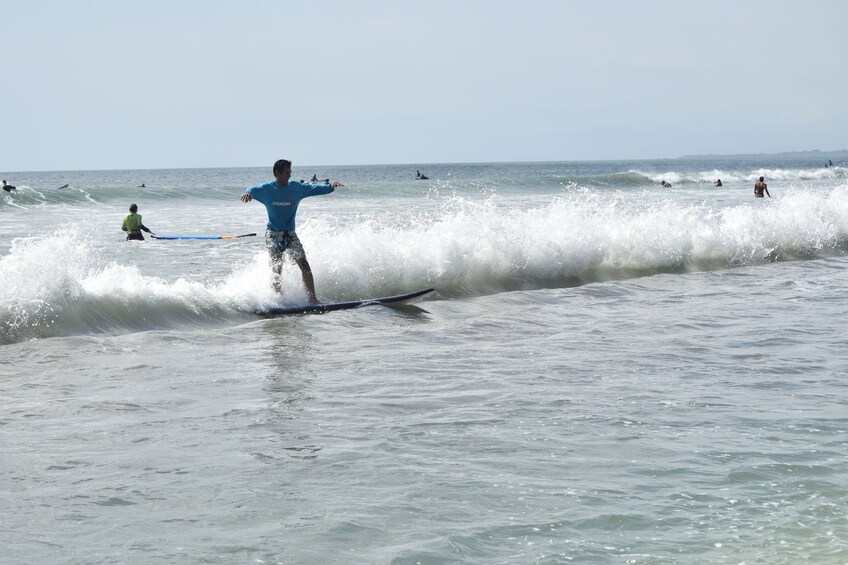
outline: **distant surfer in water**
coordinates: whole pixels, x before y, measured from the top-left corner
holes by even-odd
[[[714,186],[717,187],[722,187],[723,185],[721,179],[717,179],[714,183]]]
[[[137,213],[138,207],[134,202],[129,208],[129,213],[124,219],[122,225],[122,230],[127,232],[126,240],[144,240],[142,233],[142,231],[155,235],[152,231],[142,224],[142,215]]]
[[[429,180],[429,177],[426,176],[421,174],[417,169],[416,174],[416,179],[421,180]]]
[[[67,184],[65,184],[57,188],[60,189],[58,190],[64,189],[69,187],[69,185]]]
[[[764,193],[770,197],[768,198],[772,198],[767,188],[767,184],[764,182],[764,178],[765,177],[761,176],[754,186],[754,194],[756,198],[764,198]]]
[[[2,181],[3,185],[2,187],[4,191],[9,192],[13,191],[11,190],[16,190],[16,186],[11,185],[7,184],[7,182],[4,178]]]
[[[137,187],[139,188],[146,188],[145,183],[142,183],[142,184]]]
[[[672,184],[667,182],[664,180],[661,181],[661,186],[665,188],[671,188],[672,186]]]
[[[291,160],[278,160],[273,167],[274,180],[266,183],[248,188],[240,197],[242,202],[247,203],[254,199],[263,204],[266,208],[268,219],[265,239],[274,272],[273,287],[276,292],[282,293],[280,280],[283,260],[286,255],[295,261],[300,269],[310,304],[319,304],[316,294],[313,275],[302,245],[295,231],[295,218],[299,203],[304,198],[332,193],[336,188],[345,186],[339,182],[323,184],[307,184],[291,180]]]

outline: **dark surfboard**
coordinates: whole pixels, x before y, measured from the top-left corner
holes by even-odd
[[[340,310],[352,309],[364,306],[373,305],[387,305],[407,301],[427,294],[435,290],[431,288],[401,295],[354,301],[332,303],[311,305],[304,305],[285,307],[278,307],[256,312],[258,315],[266,317],[274,317],[299,314],[304,314],[323,313]]]

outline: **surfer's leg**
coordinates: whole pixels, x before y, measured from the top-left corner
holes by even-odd
[[[281,280],[282,264],[286,247],[284,240],[284,232],[279,232],[268,229],[265,234],[265,241],[272,269],[272,276],[271,285],[275,292],[279,294],[282,293]]]
[[[311,268],[305,256],[303,256],[296,259],[297,264],[301,270],[304,286],[305,286],[310,304],[319,304],[316,294],[314,280]]]
[[[280,261],[272,261],[272,267],[273,271],[272,278],[272,288],[276,293],[281,294],[282,292],[281,280],[282,262]]]
[[[282,293],[281,278],[283,255],[270,248],[269,250],[269,257],[272,269],[272,273],[271,286],[277,294]]]
[[[320,304],[316,294],[314,280],[311,268],[306,258],[306,254],[300,241],[295,232],[288,232],[289,241],[287,252],[292,260],[294,260],[300,269],[302,274],[303,282],[307,292],[308,298],[310,304]]]

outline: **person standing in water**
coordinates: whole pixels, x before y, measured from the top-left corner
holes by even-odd
[[[134,202],[129,208],[129,213],[124,219],[122,225],[122,230],[127,232],[126,240],[144,240],[142,233],[142,231],[155,235],[152,231],[142,224],[142,215],[137,213],[138,207]]]
[[[300,269],[310,304],[319,304],[316,294],[313,274],[302,245],[295,231],[295,218],[300,201],[308,197],[332,193],[335,189],[344,185],[339,182],[328,184],[308,184],[291,180],[291,161],[280,159],[273,166],[273,173],[275,180],[248,188],[240,197],[242,202],[247,203],[255,199],[266,207],[268,218],[265,238],[274,274],[272,285],[276,292],[282,293],[280,280],[283,260],[286,255],[293,259]]]
[[[768,198],[772,198],[767,188],[767,184],[764,182],[764,178],[765,177],[761,176],[754,186],[754,194],[756,198],[764,198],[764,193],[770,197]]]

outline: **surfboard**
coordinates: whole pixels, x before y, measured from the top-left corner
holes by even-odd
[[[352,309],[372,305],[386,305],[404,302],[425,295],[434,291],[433,287],[411,293],[393,296],[353,301],[331,303],[310,305],[299,305],[270,308],[266,310],[256,311],[257,314],[264,317],[276,317],[290,315],[303,314],[324,313],[334,311]]]
[[[250,234],[234,235],[162,235],[151,235],[153,239],[171,240],[186,239],[202,239],[206,240],[225,239],[232,239],[255,236],[258,235],[255,233],[248,233]]]

